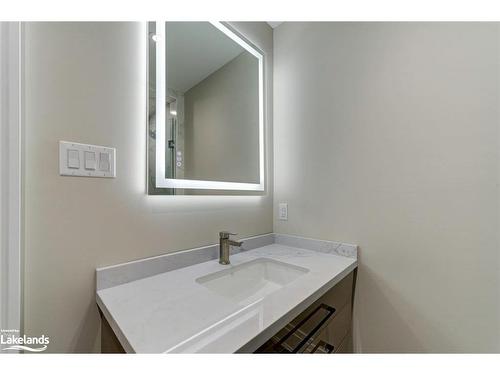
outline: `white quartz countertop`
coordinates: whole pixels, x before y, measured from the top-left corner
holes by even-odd
[[[140,353],[185,352],[224,352],[253,351],[266,341],[320,296],[357,267],[357,259],[353,258],[274,243],[269,245],[246,251],[231,256],[229,266],[220,265],[217,259],[181,268],[103,289],[97,291],[97,303],[126,351]],[[206,275],[240,265],[258,258],[265,258],[304,268],[308,270],[288,284],[270,294],[239,302],[214,292],[195,280]]]

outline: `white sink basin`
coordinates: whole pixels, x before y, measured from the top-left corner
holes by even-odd
[[[251,303],[283,287],[309,271],[305,268],[274,260],[266,258],[260,258],[235,266],[229,266],[227,269],[198,278],[196,282],[216,293],[239,303]]]

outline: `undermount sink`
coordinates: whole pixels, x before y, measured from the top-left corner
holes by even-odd
[[[249,303],[272,293],[288,284],[309,271],[308,269],[267,258],[259,258],[234,266],[230,266],[226,269],[196,279],[196,282],[202,285],[215,293],[230,299],[239,303]]]

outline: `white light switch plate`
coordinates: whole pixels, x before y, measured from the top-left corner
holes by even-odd
[[[79,143],[73,142],[59,141],[59,171],[60,175],[65,176],[95,177],[108,178],[112,178],[116,177],[115,165],[116,161],[116,149],[107,147]],[[67,158],[71,155],[71,159]],[[77,160],[74,159],[77,155]]]
[[[286,203],[279,203],[279,219],[282,220],[288,220],[288,204]]]

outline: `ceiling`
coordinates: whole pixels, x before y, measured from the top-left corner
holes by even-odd
[[[215,27],[208,22],[166,22],[166,35],[167,51],[166,55],[167,63],[167,73],[168,87],[183,93],[191,88],[240,54],[245,50]]]

